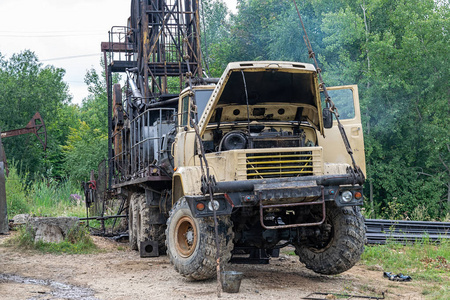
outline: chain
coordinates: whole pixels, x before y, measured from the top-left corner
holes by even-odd
[[[323,91],[325,97],[326,107],[335,117],[337,121],[339,130],[345,146],[348,153],[352,161],[353,168],[354,168],[353,172],[360,176],[364,177],[364,176],[360,168],[356,163],[353,155],[353,151],[351,147],[343,126],[340,121],[339,116],[338,110],[328,93],[326,86],[323,80],[322,74],[322,70],[320,68],[311,44],[305,27],[300,13],[297,5],[296,0],[293,0],[304,34],[303,38],[305,42],[306,46],[308,50],[309,58],[313,59],[315,67],[316,68],[319,80],[319,86]]]
[[[206,186],[203,190],[203,194],[205,195],[209,192],[209,198],[213,213],[214,228],[216,249],[216,260],[217,290],[217,294],[218,298],[221,297],[221,265],[220,248],[219,244],[218,221],[216,211],[214,203],[214,195],[213,186],[215,185],[215,181],[214,176],[210,175],[209,170],[209,166],[207,160],[205,156],[205,152],[203,144],[197,123],[195,122],[193,118],[190,118],[190,122],[193,128],[194,128],[195,134],[199,144],[200,152],[199,157],[201,166],[202,178],[202,186]],[[206,169],[206,174],[204,173]]]

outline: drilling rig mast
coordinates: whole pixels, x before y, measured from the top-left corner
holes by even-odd
[[[149,0],[143,1],[133,0],[131,6],[131,13],[127,27],[113,27],[109,34],[110,36],[109,42],[102,43],[101,47],[106,57],[106,66],[109,79],[112,72],[130,72],[135,80],[136,86],[144,98],[146,103],[157,100],[161,96],[169,94],[169,84],[170,78],[177,78],[179,82],[178,88],[182,89],[185,79],[191,77],[202,77],[199,25],[198,0],[191,1],[165,0]],[[112,96],[111,88],[108,95]],[[172,90],[177,87],[171,86]]]
[[[167,100],[176,98],[188,80],[202,77],[200,41],[199,6],[199,0],[131,0],[131,14],[128,20],[128,26],[114,26],[109,33],[109,41],[101,43],[101,49],[104,54],[108,99],[108,116],[114,115],[113,119],[109,118],[109,176],[108,185],[111,189],[115,176],[130,167],[122,164],[125,160],[110,159],[114,157],[118,158],[120,145],[123,141],[120,131],[123,127],[124,113],[130,121],[147,109],[153,107],[176,108],[177,102]],[[122,94],[119,86],[113,87],[113,73],[125,73],[127,77],[126,98],[122,104]],[[123,178],[116,182],[123,182]]]

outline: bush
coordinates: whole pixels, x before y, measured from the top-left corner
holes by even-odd
[[[79,187],[74,185],[70,180],[59,181],[49,178],[49,179],[42,177],[42,178],[33,182],[30,189],[29,195],[31,199],[31,213],[35,215],[44,216],[51,216],[64,215],[67,208],[77,205],[76,201],[72,199],[71,195],[80,193],[79,191]]]
[[[30,210],[30,206],[26,191],[26,186],[24,177],[26,177],[28,173],[25,173],[25,176],[20,176],[17,169],[17,165],[14,161],[9,168],[9,175],[6,179],[6,183],[5,185],[6,189],[6,193],[8,214],[10,218],[18,214],[28,213]]]

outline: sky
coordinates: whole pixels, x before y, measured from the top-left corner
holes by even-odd
[[[73,97],[72,103],[80,104],[83,98],[87,96],[87,87],[84,82],[86,71],[92,68],[101,71],[100,62],[102,58],[100,47],[101,41],[108,41],[108,32],[112,26],[125,26],[130,13],[131,0],[4,0],[0,0],[0,53],[7,58],[26,49],[33,51],[44,65],[52,65],[66,70],[64,81],[69,84],[70,93]],[[224,0],[232,11],[236,11],[236,0]]]

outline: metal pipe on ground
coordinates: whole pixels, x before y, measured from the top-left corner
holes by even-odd
[[[91,220],[105,220],[115,218],[124,218],[128,216],[126,215],[115,215],[113,216],[101,216],[93,217],[79,218],[80,221]]]
[[[395,220],[371,219],[366,219],[365,221],[367,242],[369,244],[386,244],[387,241],[399,242],[404,244],[409,243],[421,242],[425,238],[432,242],[439,242],[445,239],[450,239],[450,222],[413,221]]]

